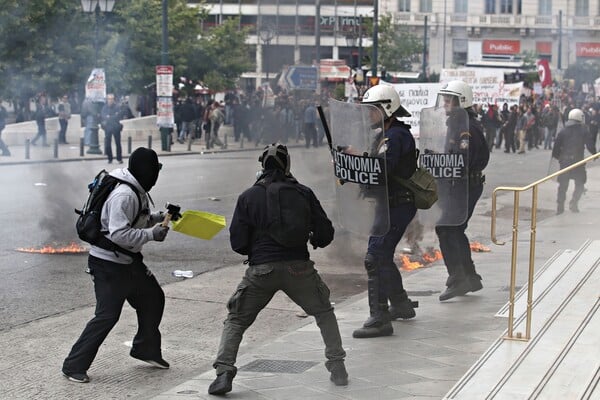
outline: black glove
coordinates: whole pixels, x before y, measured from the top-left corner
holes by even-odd
[[[161,224],[157,224],[152,228],[153,240],[162,242],[163,241],[164,241],[166,237],[169,230],[169,227],[165,226],[162,226]]]

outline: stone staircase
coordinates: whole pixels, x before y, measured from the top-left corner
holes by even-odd
[[[535,274],[532,308],[531,337],[529,341],[505,339],[506,333],[499,337],[446,395],[443,399],[466,399],[470,400],[491,399],[600,399],[600,311],[600,241],[586,241],[577,251],[567,250],[556,254]],[[524,332],[526,321],[525,314],[528,288],[524,287],[516,294],[514,313],[515,317],[514,332]],[[508,313],[508,303],[495,316],[506,317]]]

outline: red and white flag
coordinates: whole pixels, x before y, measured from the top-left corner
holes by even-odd
[[[539,79],[543,88],[552,85],[552,80],[550,68],[548,60],[544,59],[541,59],[537,61],[537,67],[538,71]]]

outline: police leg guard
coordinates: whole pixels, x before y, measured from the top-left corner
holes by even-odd
[[[387,298],[382,298],[380,290],[380,284],[379,273],[375,258],[368,253],[365,259],[365,266],[368,276],[368,297],[370,316],[365,322],[362,327],[353,332],[353,338],[368,338],[384,336],[388,336],[393,334],[393,329],[387,304]]]
[[[394,262],[392,261],[387,264],[390,269],[391,275],[391,284],[392,286],[390,290],[389,299],[390,304],[389,311],[391,320],[395,320],[399,318],[406,319],[414,318],[417,315],[414,309],[418,307],[418,302],[410,300],[403,286],[402,278],[398,269]]]
[[[480,290],[484,287],[481,282],[482,278],[478,273],[477,275],[474,264],[472,260],[465,266],[464,271],[466,279],[469,284],[470,288],[469,292],[475,292]]]

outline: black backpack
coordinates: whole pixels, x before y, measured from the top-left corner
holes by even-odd
[[[80,239],[91,244],[108,250],[115,251],[117,250],[126,254],[133,255],[134,253],[120,247],[105,237],[101,229],[101,222],[100,220],[102,208],[109,195],[116,186],[122,183],[130,186],[136,195],[140,206],[140,211],[134,220],[132,226],[137,222],[141,213],[141,199],[137,189],[130,183],[110,175],[106,170],[102,170],[96,176],[92,182],[88,185],[89,195],[82,209],[81,210],[75,209],[75,213],[79,215],[75,226]]]
[[[265,188],[266,195],[268,222],[266,233],[275,241],[285,247],[297,247],[305,245],[309,239],[311,230],[311,210],[309,196],[293,178],[286,178],[282,180],[273,180],[266,178],[258,181],[256,184]]]

